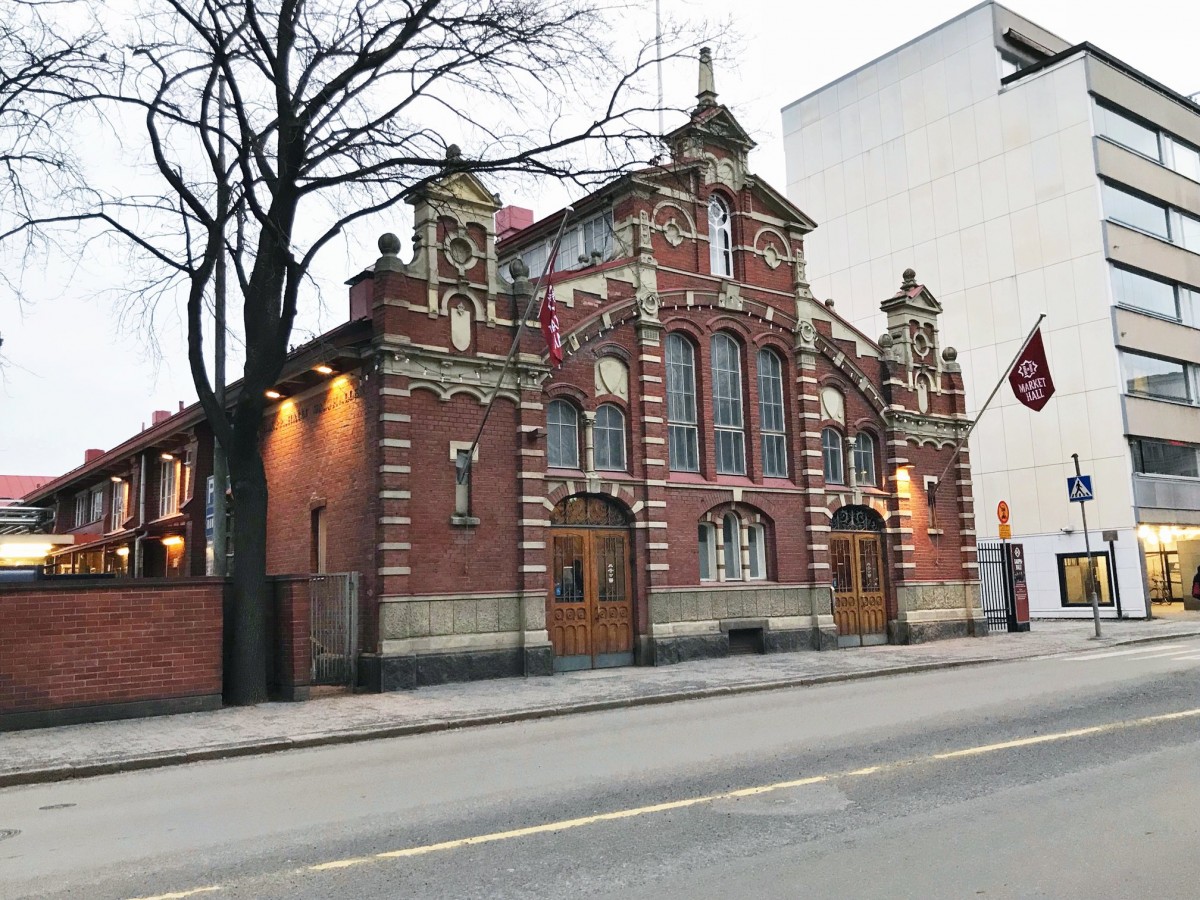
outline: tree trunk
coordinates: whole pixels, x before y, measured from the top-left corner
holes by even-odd
[[[264,465],[259,451],[257,428],[241,427],[251,416],[239,416],[227,457],[232,482],[234,522],[230,615],[227,624],[232,634],[225,678],[225,700],[232,705],[251,705],[267,700],[267,661],[266,608],[270,598],[266,572],[267,509],[268,489]]]

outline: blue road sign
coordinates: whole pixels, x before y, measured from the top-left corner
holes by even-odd
[[[1086,502],[1094,499],[1094,494],[1090,475],[1081,475],[1067,478],[1068,494],[1070,502]]]

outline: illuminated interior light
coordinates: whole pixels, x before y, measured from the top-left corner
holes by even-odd
[[[129,548],[124,546],[116,549],[115,554],[121,557],[127,557],[130,552]]]
[[[53,548],[53,544],[39,544],[8,543],[0,545],[0,558],[37,558],[46,556]]]
[[[329,375],[334,372],[333,368],[325,364],[321,364],[314,367],[314,371],[315,371],[323,375]]]

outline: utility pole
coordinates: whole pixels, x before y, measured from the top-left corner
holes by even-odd
[[[1086,516],[1086,502],[1080,502],[1085,544],[1085,550],[1088,561],[1090,600],[1093,612],[1096,639],[1101,637],[1101,624],[1100,620],[1095,560],[1090,551],[1090,540]],[[1079,462],[1079,453],[1072,453],[1077,479],[1082,477]]]
[[[228,213],[228,186],[225,182],[225,85],[222,75],[218,82],[218,206],[217,215],[222,234],[220,253],[216,261],[214,276],[215,357],[214,366],[214,392],[221,415],[225,415],[226,297],[226,279],[225,226]],[[226,489],[228,475],[225,451],[214,429],[213,460],[213,574],[219,577],[227,576],[227,504]]]

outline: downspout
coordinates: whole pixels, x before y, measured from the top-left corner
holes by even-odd
[[[142,543],[146,536],[145,531],[145,514],[146,456],[143,451],[140,458],[140,469],[138,493],[138,533],[134,543],[134,564],[133,577],[143,577],[143,550]]]

